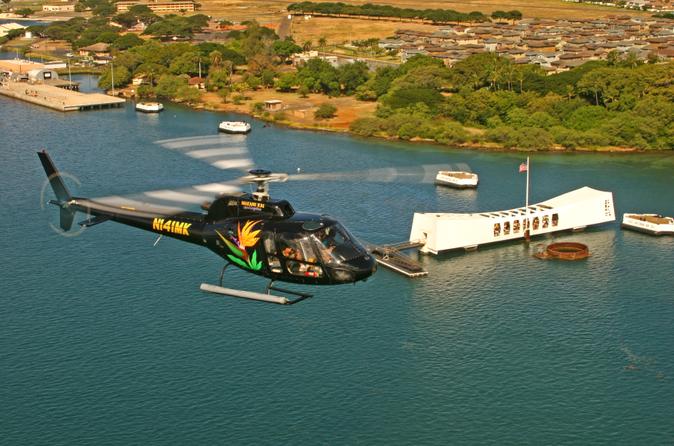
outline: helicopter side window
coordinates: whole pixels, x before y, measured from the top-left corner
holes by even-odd
[[[324,273],[322,268],[318,265],[319,261],[313,241],[309,236],[300,237],[296,234],[286,233],[278,234],[277,245],[281,255],[284,259],[286,268],[288,272],[294,275],[309,277],[322,277]]]
[[[273,236],[267,235],[264,239],[264,247],[267,254],[267,260],[270,270],[274,273],[282,273],[282,269],[281,265],[280,260],[277,255],[277,251],[275,242]]]
[[[286,261],[286,264],[289,272],[294,275],[308,277],[323,277],[323,269],[319,265],[302,262],[293,260]]]

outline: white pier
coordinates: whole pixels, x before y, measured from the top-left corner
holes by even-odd
[[[125,99],[110,96],[99,93],[83,93],[53,86],[44,84],[33,84],[25,82],[16,82],[8,81],[0,85],[0,94],[63,112],[91,110],[120,107],[125,103]]]

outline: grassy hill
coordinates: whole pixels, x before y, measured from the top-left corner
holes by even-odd
[[[390,5],[403,8],[427,8],[450,9],[465,12],[478,10],[487,13],[497,10],[509,10],[516,9],[521,11],[525,17],[554,18],[574,17],[579,18],[592,18],[604,16],[610,14],[642,14],[638,12],[586,4],[572,3],[559,0],[478,0],[444,1],[430,0],[422,4],[414,0],[397,0],[375,1],[344,1],[344,3],[355,4],[373,3]],[[236,21],[255,19],[261,22],[277,21],[285,14],[286,6],[293,1],[279,0],[201,0],[202,11],[207,14]]]

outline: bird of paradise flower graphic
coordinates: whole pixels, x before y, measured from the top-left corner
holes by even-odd
[[[231,241],[217,230],[215,231],[232,253],[227,255],[228,259],[240,266],[255,271],[261,270],[263,264],[257,258],[257,251],[253,249],[252,254],[249,254],[248,249],[253,247],[258,243],[261,230],[257,229],[254,230],[255,226],[261,222],[259,219],[258,221],[247,221],[242,228],[240,222],[237,223],[237,237]]]

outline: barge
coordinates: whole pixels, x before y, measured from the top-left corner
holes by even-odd
[[[640,214],[624,213],[621,226],[626,229],[628,229],[653,235],[674,235],[674,218],[655,214]]]
[[[240,121],[222,121],[218,128],[220,132],[231,134],[246,134],[250,132],[252,128],[248,122]]]
[[[135,109],[140,112],[147,113],[157,113],[162,112],[164,108],[162,103],[156,102],[140,102],[135,105]]]
[[[567,230],[581,230],[588,226],[614,221],[615,217],[613,194],[609,192],[596,190],[589,187],[583,187],[540,203],[519,208],[499,211],[467,213],[441,213],[417,212],[414,216],[409,241],[422,244],[420,252],[437,254],[443,251],[458,249],[473,250],[482,245]]]
[[[436,185],[440,185],[458,189],[477,188],[479,180],[478,175],[472,172],[458,171],[439,171],[436,177],[435,182]]]

